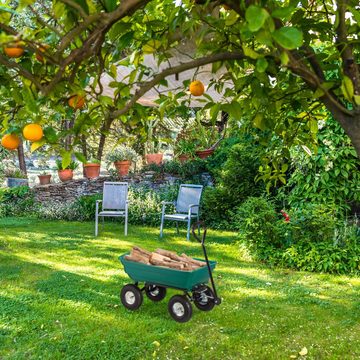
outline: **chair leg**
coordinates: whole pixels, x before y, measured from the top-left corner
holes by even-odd
[[[98,236],[98,213],[96,213],[95,218],[95,236]]]
[[[198,229],[198,236],[200,236],[200,227],[199,218],[199,214],[197,215]]]
[[[188,220],[187,233],[187,240],[190,240],[190,232],[191,222],[191,218],[190,216]]]
[[[164,214],[162,214],[161,218],[160,233],[160,238],[162,238],[163,234],[164,217]]]
[[[126,212],[125,219],[125,236],[127,236],[128,232],[128,215]]]

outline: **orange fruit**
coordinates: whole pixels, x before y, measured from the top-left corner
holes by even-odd
[[[205,89],[203,84],[201,81],[197,80],[196,80],[192,82],[191,83],[189,89],[191,94],[194,96],[199,96],[203,95]]]
[[[20,138],[15,134],[7,134],[3,136],[1,140],[1,145],[5,148],[9,150],[16,150],[20,144]]]
[[[44,52],[51,46],[47,44],[46,44],[39,46],[39,50],[40,52]],[[35,55],[36,59],[40,62],[44,62],[44,58],[40,53],[36,53]]]
[[[43,136],[43,131],[41,126],[37,124],[33,123],[34,124],[29,124],[24,127],[23,130],[23,134],[24,138],[32,142],[35,142],[40,140]]]
[[[10,44],[6,47],[4,49],[5,54],[9,57],[13,58],[17,58],[22,56],[24,52],[24,48],[20,46],[18,42],[15,43],[11,44]]]
[[[75,109],[81,109],[85,104],[85,99],[83,96],[79,95],[72,95],[68,100],[68,102],[69,106]]]

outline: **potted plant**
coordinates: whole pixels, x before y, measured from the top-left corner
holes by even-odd
[[[88,179],[93,179],[99,177],[100,173],[100,162],[98,159],[92,158],[91,159],[83,164],[84,170],[84,176]]]
[[[184,138],[181,138],[175,145],[175,153],[178,158],[180,162],[184,162],[191,158],[193,158],[195,155],[196,144],[193,140]]]
[[[163,154],[158,151],[156,153],[155,148],[155,146],[154,129],[158,123],[159,122],[159,118],[155,118],[154,116],[148,118],[146,123],[147,135],[146,150],[145,159],[147,164],[154,164],[161,165],[163,158]],[[159,141],[157,141],[157,142],[159,146]]]
[[[5,176],[7,179],[7,186],[11,188],[11,187],[24,186],[28,186],[28,180],[26,175],[19,169],[11,168],[7,168],[9,169],[5,169]]]
[[[198,120],[195,128],[193,130],[193,136],[196,148],[196,154],[199,158],[204,159],[212,155],[215,149],[219,142],[219,135],[217,129],[213,126],[203,126]]]
[[[58,172],[59,179],[63,182],[67,181],[72,180],[73,176],[73,171],[78,168],[78,163],[72,160],[69,165],[65,168],[63,167],[62,162],[60,159],[56,159],[56,164]]]
[[[38,176],[40,184],[41,185],[46,185],[50,183],[52,175],[47,171],[50,167],[49,166],[48,159],[49,161],[48,157],[44,156],[43,156],[39,158],[37,162],[37,165],[40,170],[43,170]]]
[[[120,145],[112,151],[107,155],[107,160],[110,162],[114,163],[114,165],[118,173],[119,177],[122,177],[127,175],[128,174],[131,163],[131,162],[136,161],[136,160],[138,156],[136,152],[130,147],[124,145]]]
[[[44,172],[41,172],[38,176],[40,184],[41,185],[45,185],[50,184],[51,180],[51,176],[53,175],[46,173],[48,172],[42,171]]]

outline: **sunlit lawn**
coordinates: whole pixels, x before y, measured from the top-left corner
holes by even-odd
[[[158,239],[158,229],[130,226],[128,238],[124,238],[122,224],[108,222],[98,238],[93,237],[93,223],[47,222],[28,219],[0,219],[0,359],[237,359],[360,359],[360,278],[294,272],[287,270],[273,270],[251,261],[240,250],[235,234],[210,231],[207,238],[209,257],[218,261],[215,278],[223,303],[210,312],[201,312],[194,308],[193,317],[188,323],[180,324],[171,319],[167,311],[167,301],[176,291],[172,290],[161,303],[153,303],[145,297],[142,307],[137,312],[130,312],[120,304],[118,295],[122,286],[130,281],[118,260],[118,256],[135,244],[151,250],[160,247],[186,253],[193,256],[201,256],[200,246],[194,242],[186,242],[184,230],[178,237],[172,228],[167,228],[163,240]],[[309,354],[302,357],[298,354],[305,346]]]

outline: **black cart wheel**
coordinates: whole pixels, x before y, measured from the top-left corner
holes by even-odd
[[[147,297],[151,300],[155,302],[160,301],[164,299],[166,295],[166,288],[164,287],[159,286],[151,284],[145,284],[145,293]]]
[[[194,291],[193,295],[194,299],[195,306],[200,310],[203,311],[209,311],[213,309],[215,305],[215,296],[213,290],[209,287],[208,286],[204,286],[201,290]]]
[[[180,295],[176,295],[170,298],[168,305],[168,310],[171,316],[175,321],[183,323],[189,321],[192,315],[192,306],[190,302],[185,296]]]
[[[122,289],[120,294],[120,298],[122,303],[127,309],[134,310],[138,309],[141,305],[143,301],[143,296],[141,291],[136,285],[130,284],[126,284]]]

